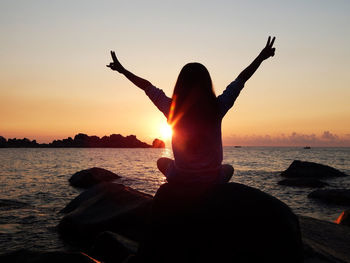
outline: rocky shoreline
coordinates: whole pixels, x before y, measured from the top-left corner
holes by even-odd
[[[5,263],[10,262],[26,263],[57,262],[72,262],[76,263],[83,262],[89,262],[93,263],[100,262],[133,262],[133,258],[139,247],[139,243],[115,233],[106,231],[101,233],[96,239],[96,241],[91,250],[98,254],[103,254],[106,260],[102,261],[93,260],[78,248],[72,248],[72,251],[66,251],[46,252],[22,250],[6,254],[0,254],[0,261]],[[304,263],[335,263],[350,262],[350,252],[348,248],[350,243],[350,227],[343,226],[309,217],[299,216],[299,219],[304,247]]]
[[[30,140],[26,138],[20,139],[15,138],[11,139],[7,139],[1,136],[0,137],[0,148],[164,148],[165,144],[162,140],[154,139],[152,145],[150,145],[137,139],[136,135],[129,135],[125,137],[119,134],[113,134],[109,136],[104,136],[101,138],[97,136],[89,136],[83,133],[79,133],[72,138],[71,137],[61,140],[54,140],[50,143],[39,143],[35,140]]]

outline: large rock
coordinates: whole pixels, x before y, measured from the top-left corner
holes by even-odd
[[[72,175],[72,176],[69,180],[69,181],[71,185],[76,187],[87,188],[102,182],[106,182],[115,180],[119,178],[120,178],[120,176],[112,172],[102,168],[94,167],[92,168],[80,171]]]
[[[338,224],[344,225],[346,226],[350,226],[350,209],[346,209],[348,210],[344,210],[341,214],[336,220],[335,222]]]
[[[152,200],[152,196],[145,194],[121,184],[111,183],[101,183],[85,191],[69,203],[61,212],[67,213],[62,219],[58,226],[59,233],[65,238],[77,239],[89,242],[99,233],[105,231],[111,231],[119,233],[133,240],[139,241],[143,238],[150,210]]]
[[[303,250],[298,219],[288,206],[277,199],[256,189],[236,183],[210,186],[206,185],[185,185],[165,184],[161,186],[154,198],[150,232],[146,240],[141,247],[139,256],[146,262],[294,262],[303,262]]]
[[[330,178],[343,176],[347,176],[348,175],[336,169],[329,166],[316,163],[296,160],[294,160],[290,166],[286,170],[281,173],[282,176],[289,178],[303,177],[314,178]]]
[[[321,190],[316,190],[310,193],[308,196],[310,198],[318,199],[327,203],[335,204],[340,205],[350,205],[350,189],[323,189]]]
[[[125,258],[133,262],[128,253],[135,254],[138,244],[128,239],[133,239],[142,243],[140,252],[135,262],[302,262],[302,249],[298,219],[287,206],[275,198],[256,189],[239,184],[232,183],[212,186],[204,185],[184,185],[164,184],[158,191],[154,199],[152,221],[147,225],[152,200],[151,196],[143,194],[125,186],[112,183],[103,183],[85,191],[70,203],[63,211],[68,213],[60,223],[59,230],[65,237],[93,238],[94,248],[87,253],[93,257],[97,256],[102,260],[116,262]],[[308,249],[308,257],[304,262],[350,262],[349,244],[350,228],[306,217],[300,217],[304,244]],[[95,235],[105,230],[110,230],[118,233],[102,233],[99,237]]]
[[[278,182],[279,185],[291,186],[300,187],[311,187],[313,188],[318,187],[322,187],[330,185],[326,183],[314,178],[288,178]]]

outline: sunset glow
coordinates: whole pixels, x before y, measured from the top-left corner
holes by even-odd
[[[224,145],[277,145],[350,146],[350,91],[349,87],[350,79],[350,35],[347,30],[350,24],[350,1],[341,1],[336,4],[330,1],[270,1],[268,5],[262,1],[184,1],[140,1],[136,2],[112,1],[15,1],[5,0],[0,2],[0,39],[1,43],[0,80],[0,136],[7,138],[27,138],[45,142],[70,137],[80,132],[100,136],[119,133],[125,136],[134,134],[141,140],[150,143],[159,136],[169,140],[171,136],[169,128],[159,128],[159,122],[166,122],[164,117],[143,92],[123,76],[105,66],[111,62],[110,50],[114,50],[123,65],[132,72],[148,80],[155,86],[162,89],[168,97],[172,96],[175,83],[181,68],[188,62],[200,62],[207,67],[212,78],[216,95],[220,95],[226,87],[258,54],[265,44],[269,35],[275,36],[276,55],[264,63],[246,84],[231,110],[225,116],[222,123],[222,137]]]
[[[163,140],[167,141],[171,139],[172,135],[172,129],[170,125],[166,123],[163,123],[161,126],[160,130],[162,139]]]

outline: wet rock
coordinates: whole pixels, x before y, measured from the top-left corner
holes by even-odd
[[[337,224],[308,217],[304,216],[299,216],[299,220],[302,233],[302,238],[304,243],[312,249],[311,253],[307,253],[305,258],[305,262],[350,262],[350,252],[349,248],[350,240],[350,228],[346,226],[338,225]]]
[[[337,218],[335,222],[338,224],[348,226],[350,226],[350,209],[343,211],[339,217]]]
[[[29,204],[22,202],[10,199],[0,199],[0,211],[10,210],[14,209],[18,209],[27,207],[31,206]]]
[[[138,249],[138,245],[137,243],[122,236],[118,234],[108,231],[106,231],[101,233],[95,238],[93,246],[91,250],[91,255],[95,258],[104,262],[125,262],[131,255],[135,255]]]
[[[298,219],[288,206],[277,199],[256,189],[236,183],[229,183],[211,186],[205,185],[186,185],[166,184],[162,185],[155,195],[151,220],[150,234],[141,247],[139,256],[147,262],[294,262],[303,262],[303,249]]]
[[[68,204],[61,212],[67,213],[62,219],[58,225],[58,229],[63,238],[74,239],[79,239],[82,241],[90,242],[99,232],[108,231],[116,232],[129,238],[137,241],[143,238],[149,214],[151,208],[152,196],[140,192],[124,185],[108,182],[104,182],[86,190]]]
[[[329,184],[326,183],[314,178],[287,178],[289,179],[285,179],[278,182],[279,185],[291,186],[302,187],[312,187],[312,188],[328,186]]]
[[[80,171],[72,175],[72,176],[69,180],[69,181],[71,185],[76,187],[87,188],[102,182],[106,182],[115,180],[122,177],[112,172],[102,168],[94,167],[92,168]]]
[[[304,250],[304,263],[336,263],[339,261],[334,261],[334,259],[330,258],[329,258],[318,251],[317,252],[317,248],[313,247],[310,243],[310,241],[304,238],[303,240]]]
[[[324,202],[333,204],[342,205],[350,205],[350,190],[348,189],[324,189],[320,190],[316,190],[310,193],[308,196],[310,198],[318,199]]]
[[[55,263],[63,263],[61,262],[70,263],[96,263],[93,259],[85,254],[77,252],[64,252],[60,251],[48,252],[40,252],[25,250],[20,250],[10,253],[0,255],[0,262],[5,263],[48,263],[46,262]]]
[[[348,175],[332,167],[326,165],[310,162],[296,160],[292,162],[292,163],[287,169],[281,173],[281,177],[282,176],[289,178],[305,177],[310,178],[331,178],[336,177],[347,176]]]

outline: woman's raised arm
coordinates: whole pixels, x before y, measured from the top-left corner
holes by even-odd
[[[122,74],[134,84],[141,89],[145,91],[148,91],[145,89],[147,89],[153,85],[149,82],[149,81],[137,76],[124,68],[119,61],[116,56],[114,51],[111,51],[111,55],[113,60],[107,67],[111,68],[111,69],[116,71]]]
[[[238,79],[239,79],[244,82],[246,82],[255,72],[259,67],[263,61],[270,57],[274,56],[275,52],[275,48],[273,46],[275,39],[275,37],[272,38],[272,41],[270,35],[269,37],[266,45],[264,48],[253,62],[245,69],[239,74]]]
[[[235,81],[231,82],[220,96],[218,96],[219,107],[220,115],[223,117],[226,113],[233,105],[235,101],[239,95],[244,86],[245,82],[250,78],[259,67],[263,61],[270,57],[274,56],[275,52],[275,48],[273,48],[275,37],[274,38],[269,37],[266,45],[254,61],[245,69],[238,76]]]

